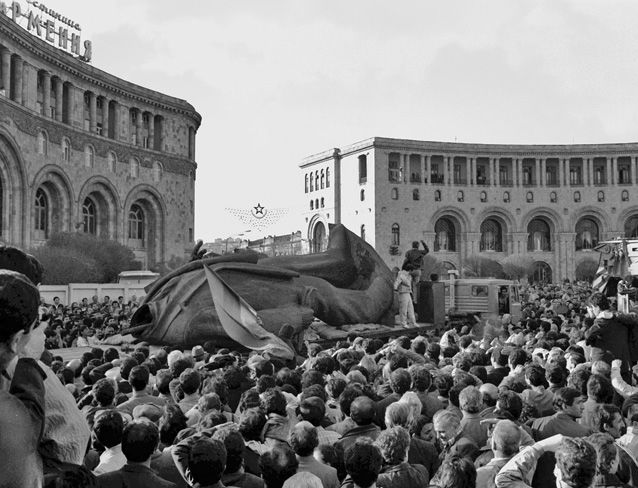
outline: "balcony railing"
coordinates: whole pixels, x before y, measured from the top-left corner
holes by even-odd
[[[465,178],[454,178],[454,179],[453,183],[456,185],[467,185],[467,179]]]
[[[502,186],[507,187],[512,187],[513,185],[513,180],[509,179],[500,179],[499,183],[501,187]]]
[[[422,180],[421,179],[420,175],[411,175],[410,180],[411,183],[421,183]]]
[[[432,176],[431,174],[431,183],[434,184],[444,184],[444,175],[433,174]]]

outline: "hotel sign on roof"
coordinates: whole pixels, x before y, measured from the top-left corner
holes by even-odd
[[[80,24],[58,12],[37,1],[26,0],[27,7],[20,2],[16,1],[9,3],[0,0],[0,13],[5,15],[32,34],[67,52],[77,56],[82,60],[87,62],[91,61],[92,51],[91,41],[85,40],[81,46],[81,28]],[[83,46],[84,52],[80,54]]]

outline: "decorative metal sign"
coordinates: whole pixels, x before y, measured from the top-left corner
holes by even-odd
[[[279,221],[284,215],[288,213],[288,209],[284,208],[274,209],[268,209],[259,203],[249,209],[244,209],[226,208],[227,211],[247,225],[252,229],[260,232]]]
[[[23,8],[20,2],[14,1],[9,4],[0,0],[0,12],[8,17],[30,33],[39,37],[53,45],[65,51],[75,55],[82,61],[90,62],[92,57],[92,42],[86,39],[83,44],[84,51],[81,55],[81,28],[80,24],[37,1],[26,0],[26,3],[32,7]]]

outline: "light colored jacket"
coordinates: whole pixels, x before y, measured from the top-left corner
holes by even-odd
[[[404,270],[400,270],[398,274],[396,279],[394,283],[394,289],[400,293],[412,293],[412,278],[409,272]]]

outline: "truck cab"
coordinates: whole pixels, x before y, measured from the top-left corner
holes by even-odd
[[[452,309],[456,312],[477,314],[486,319],[493,319],[506,313],[511,315],[513,323],[521,319],[521,303],[517,283],[509,280],[490,278],[479,278],[457,279],[452,278],[444,283],[445,289],[445,303],[446,311]]]

